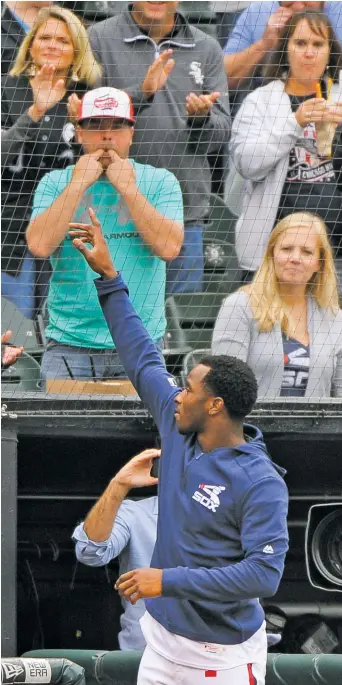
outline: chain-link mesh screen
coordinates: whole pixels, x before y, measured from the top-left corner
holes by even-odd
[[[91,2],[52,2],[28,3],[2,3],[2,334],[2,389],[6,396],[19,391],[90,395],[135,394],[117,350],[121,342],[112,338],[107,320],[115,317],[115,308],[103,312],[94,283],[97,271],[112,279],[108,259],[127,285],[134,306],[169,372],[182,384],[196,362],[208,353],[236,356],[253,369],[262,399],[342,397],[342,317],[339,308],[339,278],[342,271],[342,138],[342,2],[322,3],[215,2],[143,3]],[[94,219],[100,222],[109,255],[97,257],[98,245],[92,232]],[[86,260],[82,245],[91,252]]]

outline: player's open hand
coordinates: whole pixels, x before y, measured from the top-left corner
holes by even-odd
[[[89,213],[92,224],[77,223],[73,222],[69,224],[70,229],[69,234],[73,240],[73,243],[76,248],[84,257],[92,269],[100,275],[110,279],[115,278],[118,274],[113,264],[107,243],[103,235],[101,225],[93,209],[89,207]],[[86,247],[86,243],[90,244],[91,248]]]
[[[162,595],[162,569],[146,568],[141,568],[130,571],[120,576],[114,586],[121,596],[126,598],[133,606],[140,599],[157,597]]]

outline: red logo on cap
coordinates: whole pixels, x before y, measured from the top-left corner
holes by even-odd
[[[118,107],[119,102],[112,97],[107,96],[103,96],[103,97],[95,99],[94,102],[95,107],[99,108],[100,109],[114,109]]]

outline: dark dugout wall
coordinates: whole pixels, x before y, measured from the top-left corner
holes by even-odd
[[[157,433],[152,420],[140,404],[127,398],[111,401],[107,397],[66,400],[62,398],[38,401],[36,394],[33,403],[27,396],[15,401],[15,418],[10,418],[11,400],[7,400],[8,410],[3,422],[5,430],[12,429],[11,456],[5,460],[9,468],[6,480],[8,491],[6,510],[15,512],[16,495],[18,508],[17,544],[18,552],[17,569],[13,551],[7,558],[6,581],[3,585],[4,598],[3,625],[11,628],[12,639],[17,619],[17,653],[40,648],[97,649],[113,650],[118,647],[116,637],[119,627],[120,603],[113,586],[117,573],[117,564],[113,561],[108,567],[92,569],[76,563],[71,538],[73,528],[87,513],[110,479],[125,461],[146,447],[155,445]],[[262,430],[270,453],[276,462],[286,468],[290,499],[289,525],[290,543],[283,580],[277,594],[269,603],[283,608],[289,617],[318,614],[323,616],[334,633],[341,639],[342,593],[328,592],[311,587],[307,577],[304,553],[304,537],[309,508],[315,503],[341,501],[341,475],[342,431],[340,405],[331,401],[314,405],[285,404],[281,403],[260,404],[248,419]],[[13,540],[15,513],[6,523],[5,538]],[[13,484],[16,467],[14,453],[16,435],[18,439],[17,459],[18,479],[17,496]],[[142,497],[154,494],[153,489],[132,490],[131,497]],[[15,578],[17,572],[17,611],[13,610]],[[291,636],[289,650],[296,650],[296,645]]]

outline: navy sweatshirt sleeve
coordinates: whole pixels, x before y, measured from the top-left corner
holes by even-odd
[[[114,340],[120,359],[129,378],[143,401],[151,412],[161,435],[165,434],[174,422],[174,416],[175,406],[174,399],[180,390],[173,376],[167,372],[165,365],[161,359],[154,343],[150,337],[129,299],[128,289],[120,275],[111,280],[95,279],[95,284],[97,289],[100,302],[109,330]]]
[[[268,597],[274,595],[277,590],[283,571],[286,552],[288,548],[288,534],[286,520],[287,515],[288,497],[286,485],[280,478],[269,477],[254,484],[245,497],[244,501],[241,505],[240,522],[241,538],[244,557],[240,562],[225,567],[203,568],[196,569],[181,567],[163,570],[162,589],[162,596],[194,601],[204,599],[218,601],[237,601],[259,597]]]

